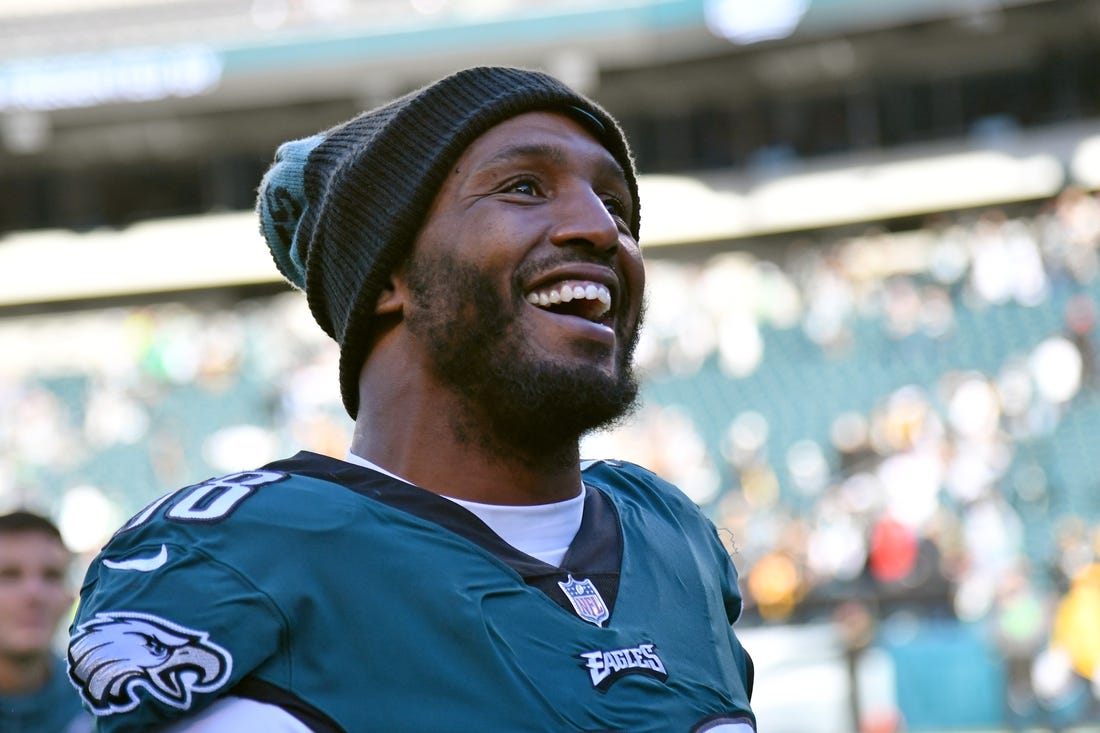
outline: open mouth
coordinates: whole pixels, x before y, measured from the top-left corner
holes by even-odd
[[[567,280],[553,283],[533,290],[527,294],[526,298],[529,303],[539,308],[556,314],[578,317],[594,323],[605,324],[610,318],[612,297],[609,288],[601,283],[585,280]]]

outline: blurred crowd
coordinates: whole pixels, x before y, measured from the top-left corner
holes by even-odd
[[[1051,201],[1018,210],[995,208],[934,217],[916,229],[808,236],[761,248],[697,258],[650,252],[648,324],[638,351],[645,400],[629,425],[585,439],[585,453],[637,460],[676,483],[714,516],[742,573],[748,624],[834,619],[857,647],[874,621],[901,611],[984,625],[1011,670],[1008,704],[1013,711],[1091,683],[1093,700],[1100,696],[1100,457],[1093,445],[1100,423],[1100,380],[1096,360],[1100,197],[1069,189]],[[336,349],[313,323],[299,294],[287,293],[239,302],[178,302],[0,319],[0,426],[0,507],[31,504],[55,516],[73,549],[90,552],[127,516],[167,489],[259,464],[301,448],[339,456],[346,448],[350,427],[336,392]]]
[[[996,208],[931,220],[918,230],[896,235],[873,231],[842,239],[796,243],[773,260],[736,252],[695,264],[651,263],[654,300],[641,359],[652,388],[665,402],[647,405],[632,426],[601,442],[600,451],[631,455],[680,484],[699,502],[711,506],[742,572],[749,623],[835,621],[855,650],[871,642],[875,622],[903,613],[980,625],[1006,666],[1005,719],[1034,722],[1100,718],[1100,456],[1094,446],[1100,427],[1100,380],[1096,360],[1100,198],[1070,189],[1024,216]],[[684,381],[702,382],[693,412],[673,398]],[[751,386],[723,400],[714,381]],[[816,432],[812,423],[823,402],[830,406]],[[799,339],[771,339],[776,331],[800,334]],[[723,413],[708,429],[707,415]]]

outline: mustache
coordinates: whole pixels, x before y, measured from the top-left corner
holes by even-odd
[[[582,251],[571,251],[567,249],[562,249],[553,254],[540,257],[536,260],[525,261],[515,270],[514,281],[517,285],[532,278],[539,273],[559,266],[578,265],[595,265],[611,269],[621,284],[625,280],[623,275],[615,263],[615,257],[613,253],[602,255],[596,252]]]

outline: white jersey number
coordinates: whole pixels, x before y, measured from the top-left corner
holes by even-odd
[[[211,523],[220,521],[228,516],[245,499],[253,494],[258,488],[285,479],[288,474],[273,471],[257,470],[232,474],[180,489],[158,498],[131,519],[119,532],[124,532],[145,524],[157,511],[166,505],[171,505],[165,515],[169,519],[182,522],[198,522]]]

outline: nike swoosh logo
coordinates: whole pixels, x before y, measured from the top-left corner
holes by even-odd
[[[151,572],[163,566],[167,561],[168,555],[166,546],[162,544],[159,552],[156,556],[141,558],[141,557],[118,561],[114,561],[105,558],[102,562],[103,565],[111,569],[120,570],[132,570],[142,572]]]

